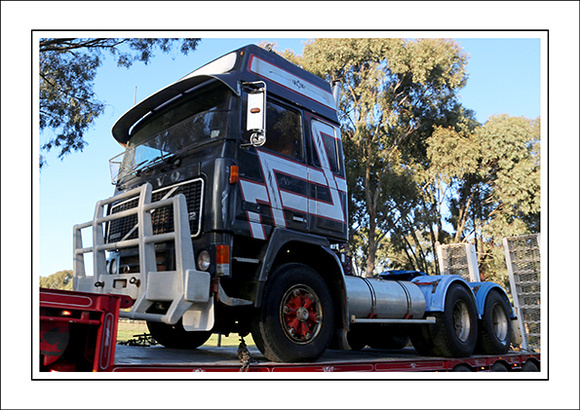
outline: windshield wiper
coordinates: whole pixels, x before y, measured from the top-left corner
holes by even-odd
[[[135,172],[138,174],[144,171],[149,170],[163,163],[170,164],[168,159],[172,158],[176,155],[172,153],[163,154],[156,157],[152,159],[144,161],[137,167],[135,167]]]

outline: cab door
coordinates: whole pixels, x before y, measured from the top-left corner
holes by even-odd
[[[252,147],[244,154],[247,163],[254,163],[258,166],[251,177],[245,170],[240,176],[243,199],[242,208],[250,225],[252,237],[266,240],[273,226],[305,232],[308,230],[308,169],[305,158],[304,136],[301,111],[270,97],[267,102],[266,133],[266,141],[262,146]]]
[[[309,169],[310,198],[309,209],[311,219],[310,230],[313,233],[334,237],[340,240],[345,240],[347,233],[347,208],[346,201],[347,187],[346,183],[341,139],[339,129],[333,125],[312,117],[310,121],[310,127],[313,151],[312,156],[314,166]]]

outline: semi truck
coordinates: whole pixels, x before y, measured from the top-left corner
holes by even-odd
[[[417,271],[388,271],[371,278],[356,276],[347,269],[341,248],[348,240],[347,186],[338,113],[340,84],[331,84],[270,51],[251,44],[214,60],[132,106],[113,126],[112,135],[126,150],[110,161],[114,195],[97,203],[92,221],[74,226],[74,255],[73,280],[75,292],[119,296],[132,302],[118,312],[121,317],[145,321],[153,338],[167,348],[194,349],[204,344],[213,333],[251,335],[263,357],[274,363],[315,362],[328,348],[339,351],[360,350],[367,346],[378,349],[402,349],[410,343],[419,354],[431,357],[468,358],[474,354],[505,355],[510,347],[516,316],[505,289],[493,282],[468,282],[458,275],[429,276]]]

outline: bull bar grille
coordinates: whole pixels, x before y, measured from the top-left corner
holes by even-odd
[[[152,202],[182,194],[186,197],[190,228],[192,237],[198,236],[201,231],[201,219],[203,196],[203,180],[199,178],[193,180],[162,188],[152,192]],[[106,243],[112,243],[122,240],[138,238],[137,215],[131,215],[126,217],[110,221],[107,231],[106,239]],[[151,215],[153,230],[154,235],[173,231],[173,207],[167,206],[155,210]],[[114,214],[129,209],[134,208],[138,206],[138,197],[116,203],[110,207],[110,213]]]

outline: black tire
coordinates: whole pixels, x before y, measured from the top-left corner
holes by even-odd
[[[349,345],[352,350],[357,351],[364,349],[367,345],[369,337],[367,332],[362,329],[354,329],[350,328],[352,329],[347,333],[347,340]]]
[[[491,367],[491,371],[494,372],[509,372],[510,370],[509,366],[505,363],[501,362],[495,362]]]
[[[469,365],[465,364],[458,364],[450,371],[455,372],[473,372],[473,370]]]
[[[437,320],[436,324],[429,328],[434,346],[433,352],[438,356],[449,357],[467,357],[472,354],[476,346],[478,333],[477,318],[477,313],[474,300],[472,294],[465,288],[458,284],[452,284],[448,290],[445,301],[445,311],[436,314]]]
[[[489,293],[486,299],[483,317],[480,323],[480,328],[476,350],[485,354],[495,355],[496,354],[504,354],[509,350],[512,332],[512,326],[507,302],[496,290]]]
[[[410,334],[410,339],[413,346],[419,355],[424,356],[435,356],[434,349],[434,345],[433,340],[431,334],[431,328],[436,325],[421,325],[419,326],[415,326],[411,329]]]
[[[272,361],[279,362],[303,362],[316,360],[326,349],[330,342],[334,325],[334,309],[330,293],[324,280],[313,270],[305,265],[297,264],[286,264],[278,268],[271,277],[271,281],[266,287],[261,309],[257,313],[252,323],[252,335],[257,347],[265,357]]]
[[[378,349],[382,349],[399,350],[404,348],[409,343],[409,334],[405,330],[395,326],[381,326],[372,331],[370,339],[368,343],[371,348]]]
[[[147,326],[153,338],[160,344],[168,348],[190,349],[194,349],[202,345],[211,337],[212,333],[211,331],[186,331],[183,327],[181,319],[174,325],[169,325],[164,323],[147,321]]]
[[[540,370],[538,366],[533,361],[529,360],[527,361],[526,361],[522,367],[522,371],[525,372],[539,372]]]

